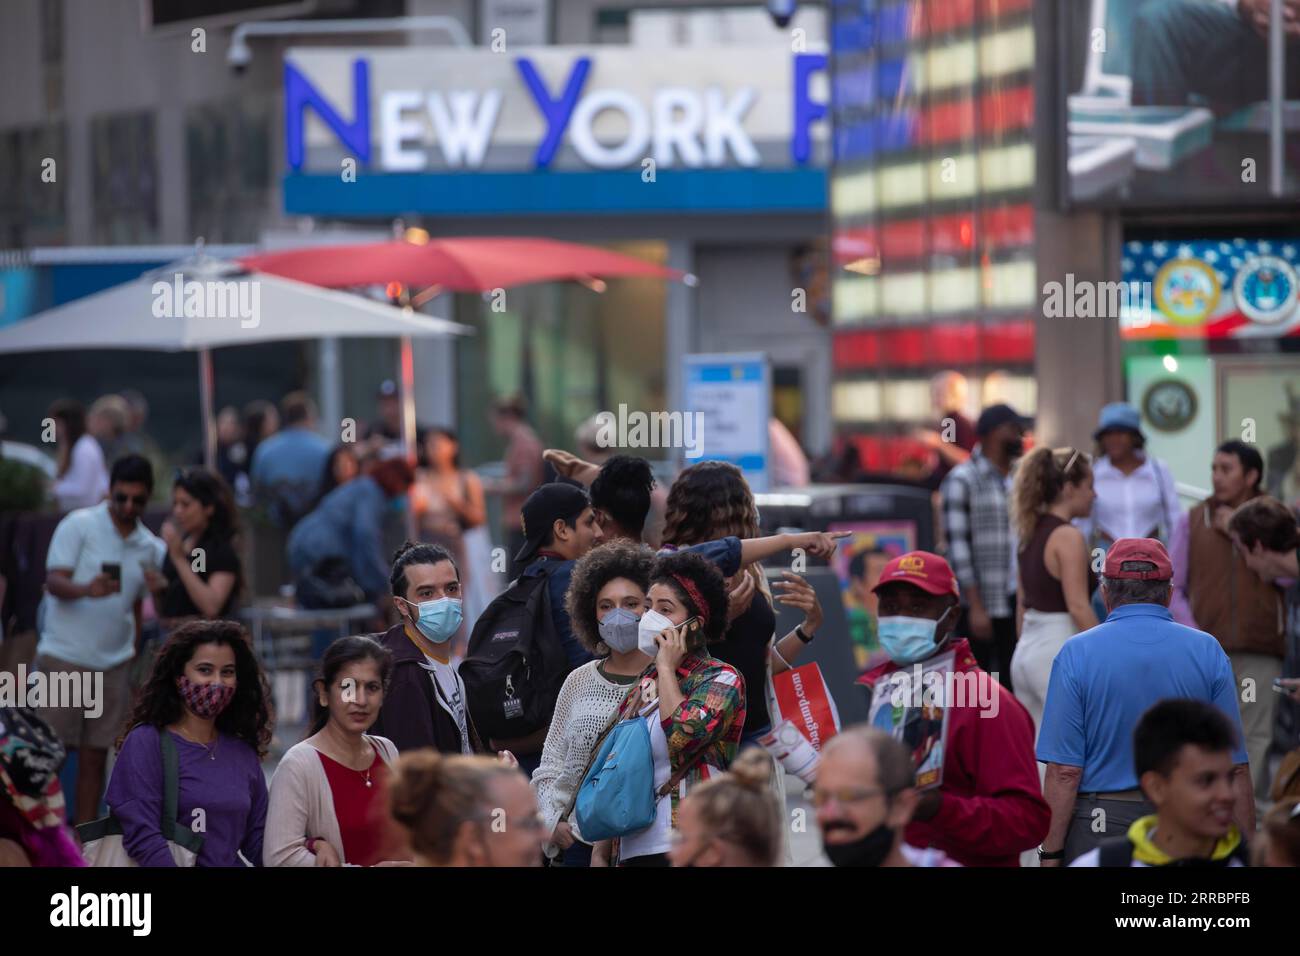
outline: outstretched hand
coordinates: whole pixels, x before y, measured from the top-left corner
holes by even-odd
[[[835,552],[839,540],[850,536],[853,532],[847,531],[840,531],[836,532],[807,532],[796,535],[796,542],[795,547],[801,548],[810,555],[818,558],[829,559]]]
[[[571,479],[578,470],[586,463],[571,452],[561,449],[552,449],[543,451],[543,459],[551,465],[561,477]]]

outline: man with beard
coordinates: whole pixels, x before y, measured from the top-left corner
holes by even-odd
[[[812,794],[825,853],[834,866],[932,867],[959,866],[936,848],[920,849],[906,844],[903,834],[921,797],[915,787],[912,759],[907,747],[879,729],[857,724],[832,737],[823,749]]]

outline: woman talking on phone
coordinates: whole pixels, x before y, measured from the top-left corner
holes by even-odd
[[[231,490],[218,473],[196,465],[178,472],[174,482],[171,516],[161,529],[166,552],[162,570],[162,588],[157,598],[160,617],[169,624],[195,618],[215,619],[231,617],[238,599],[242,580],[242,565],[238,554],[239,520]]]
[[[655,820],[649,827],[615,841],[601,841],[593,853],[592,866],[607,865],[616,855],[619,866],[667,866],[679,801],[691,787],[730,766],[740,741],[746,710],[744,681],[737,669],[711,656],[705,644],[720,637],[727,627],[727,592],[722,575],[714,565],[693,552],[675,552],[657,556],[650,573],[649,606],[638,624],[638,645],[653,661],[619,706],[619,719],[645,719],[654,757],[654,784],[657,790],[675,779],[676,785],[658,801]]]

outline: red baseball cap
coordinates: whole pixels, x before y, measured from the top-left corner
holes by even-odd
[[[883,585],[901,582],[913,585],[931,594],[959,596],[959,587],[951,568],[944,558],[929,552],[917,550],[900,555],[886,564],[872,593],[878,592]]]
[[[1123,538],[1114,542],[1107,553],[1103,571],[1105,577],[1114,579],[1169,580],[1173,577],[1171,560],[1163,544],[1159,540],[1148,538]],[[1155,565],[1155,570],[1122,570],[1123,562],[1138,561],[1149,562]]]

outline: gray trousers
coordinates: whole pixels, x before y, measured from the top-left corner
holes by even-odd
[[[1076,798],[1073,815],[1066,838],[1064,863],[1067,865],[1077,857],[1100,845],[1101,841],[1113,837],[1125,835],[1133,822],[1140,818],[1155,813],[1154,807],[1144,799],[1138,800],[1116,799],[1093,794],[1079,793]]]

